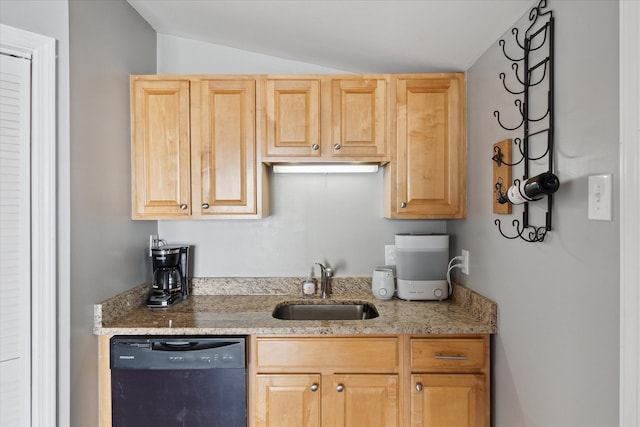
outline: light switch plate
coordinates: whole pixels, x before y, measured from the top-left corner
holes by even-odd
[[[612,187],[612,174],[603,174],[601,175],[593,175],[588,177],[588,220],[603,220],[612,221],[612,204],[613,200]]]

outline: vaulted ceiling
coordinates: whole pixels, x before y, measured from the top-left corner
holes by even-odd
[[[178,36],[296,61],[357,73],[380,73],[465,71],[522,16],[534,5],[534,0],[411,0],[384,1],[372,0],[296,0],[282,1],[260,0],[245,1],[199,0],[127,0],[158,33]]]

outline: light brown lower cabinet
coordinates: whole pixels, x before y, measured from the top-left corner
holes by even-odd
[[[400,336],[323,336],[261,336],[252,338],[250,348],[251,368],[256,374],[250,383],[250,425],[257,427],[309,427],[313,426],[352,427],[391,427],[400,426],[400,388],[399,383],[401,340]]]
[[[331,395],[329,402],[329,413],[335,415],[335,420],[329,419],[329,424],[341,427],[357,426],[384,427],[394,427],[399,425],[399,403],[398,394],[399,390],[398,375],[370,374],[346,374],[344,375],[334,375],[333,383],[329,387]]]
[[[389,336],[350,336],[316,336],[264,336],[252,337],[251,346],[251,391],[250,426],[255,427],[373,427],[409,426],[414,427],[489,427],[490,360],[488,335],[422,336],[399,335]]]
[[[273,426],[320,427],[321,394],[320,387],[322,377],[318,374],[258,374],[255,378],[255,426]]]
[[[490,425],[489,409],[490,375],[490,346],[488,334],[483,336],[413,337],[408,338],[408,351],[410,379],[410,427],[465,427]]]
[[[256,409],[254,425],[268,427],[318,427],[322,425],[364,427],[389,427],[398,426],[398,376],[379,374],[351,374],[333,375],[307,374],[258,374],[256,380]]]
[[[448,426],[487,426],[484,407],[485,397],[485,376],[481,374],[418,374],[411,376],[411,382],[413,386],[411,394],[411,426],[433,427]]]

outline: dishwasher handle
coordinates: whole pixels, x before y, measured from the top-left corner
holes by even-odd
[[[192,351],[199,350],[218,349],[234,345],[238,345],[239,341],[196,341],[174,340],[164,340],[160,341],[151,341],[151,350],[170,351]]]

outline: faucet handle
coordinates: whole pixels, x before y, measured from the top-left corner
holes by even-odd
[[[334,272],[332,271],[334,270],[328,267],[326,268],[325,269],[325,275],[327,278],[332,277],[333,277]]]

